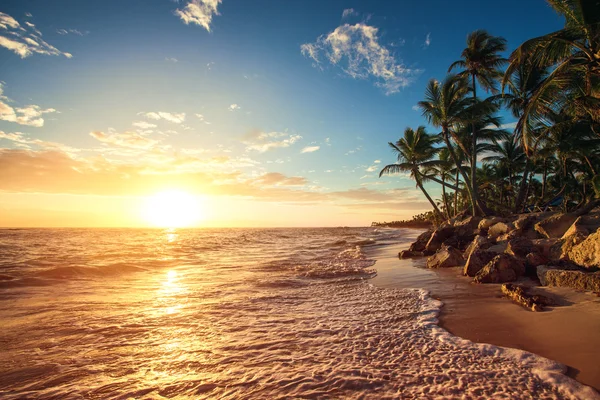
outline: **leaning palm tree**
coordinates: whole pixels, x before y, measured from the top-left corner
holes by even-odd
[[[467,38],[467,46],[461,54],[461,59],[451,64],[447,72],[451,72],[455,68],[461,68],[464,70],[457,75],[470,79],[473,101],[474,106],[477,102],[477,82],[487,92],[497,93],[497,81],[503,76],[499,69],[508,61],[499,54],[506,50],[506,39],[493,36],[484,30],[478,30],[469,34]],[[475,123],[472,123],[471,152],[470,163],[471,161],[471,179],[470,183],[473,193],[473,198],[478,199],[476,178],[477,152],[477,146],[478,134]]]
[[[426,177],[421,171],[422,168],[427,169],[438,165],[439,161],[435,159],[438,149],[433,146],[437,141],[435,136],[427,134],[424,126],[419,126],[416,131],[411,128],[407,127],[404,132],[404,136],[395,143],[388,143],[392,150],[396,153],[398,163],[387,165],[382,169],[379,175],[380,176],[405,172],[409,172],[411,178],[415,180],[417,186],[423,193],[432,206],[437,216],[444,220],[443,215],[434,201],[430,196],[423,186],[423,182]]]
[[[471,118],[470,108],[474,101],[467,96],[469,89],[466,78],[455,75],[449,75],[441,82],[434,79],[429,81],[425,94],[425,100],[418,103],[424,115],[431,124],[442,129],[441,135],[453,161],[462,177],[471,201],[473,215],[478,214],[478,208],[483,214],[483,210],[477,199],[473,195],[473,191],[467,175],[450,139],[451,137],[454,141],[466,154],[470,153],[468,149],[461,141],[453,128]]]

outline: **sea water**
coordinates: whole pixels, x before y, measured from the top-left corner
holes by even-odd
[[[204,399],[354,398],[359,399],[467,398],[526,399],[597,398],[597,393],[563,375],[563,366],[525,352],[475,344],[448,334],[436,325],[440,303],[428,297],[424,289],[381,289],[368,282],[377,272],[372,249],[413,239],[418,232],[400,229],[351,228],[319,229],[48,229],[0,230],[0,399]]]

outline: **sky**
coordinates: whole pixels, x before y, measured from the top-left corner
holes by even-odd
[[[202,212],[192,226],[365,226],[374,221],[400,220],[430,209],[430,205],[408,176],[377,177],[382,167],[395,161],[387,143],[398,139],[406,127],[428,126],[415,105],[422,99],[426,83],[430,78],[443,79],[450,64],[459,58],[469,32],[480,28],[507,39],[510,52],[526,39],[560,29],[564,23],[542,0],[487,2],[476,0],[383,1],[324,0],[4,0],[0,5],[0,227],[146,226],[152,223],[141,210],[164,191],[192,197]],[[167,207],[187,211],[181,196],[175,196]],[[435,198],[440,196],[440,187],[433,182],[425,186]],[[508,115],[503,115],[506,127],[515,121]]]

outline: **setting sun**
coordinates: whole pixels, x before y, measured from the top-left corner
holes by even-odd
[[[173,190],[158,193],[146,199],[142,212],[144,219],[153,226],[175,228],[192,226],[204,217],[203,202],[197,197],[182,191]]]

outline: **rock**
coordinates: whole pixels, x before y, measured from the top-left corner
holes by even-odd
[[[577,216],[567,213],[568,214],[559,213],[551,216],[535,224],[535,230],[542,235],[547,238],[559,238],[563,236],[575,221],[577,218]]]
[[[474,279],[474,282],[481,283],[501,283],[513,281],[525,273],[525,267],[521,261],[510,255],[506,254],[497,255],[477,273]]]
[[[492,244],[485,236],[477,235],[473,240],[468,246],[465,251],[463,255],[465,259],[467,259],[473,251],[480,249],[485,249],[489,248]]]
[[[539,253],[550,259],[552,258],[551,251],[551,250],[556,244],[556,243],[560,242],[560,239],[554,238],[550,239],[540,239],[532,240],[532,242],[538,253]]]
[[[539,295],[530,295],[526,287],[519,285],[509,284],[502,284],[501,292],[514,302],[533,311],[542,311],[545,306],[555,305],[553,301],[547,297]]]
[[[478,226],[479,229],[483,229],[486,230],[490,228],[492,226],[498,223],[503,221],[503,219],[499,217],[491,217],[489,218],[485,218],[481,220]]]
[[[476,276],[478,272],[482,269],[492,260],[498,255],[498,253],[486,250],[476,249],[469,256],[463,270],[463,275],[472,277]]]
[[[528,254],[535,250],[532,241],[526,238],[521,237],[517,237],[508,241],[507,247],[505,252],[514,256],[524,258]]]
[[[443,228],[439,228],[434,231],[426,245],[425,250],[435,252],[440,249],[443,244],[443,242],[453,235],[454,231],[454,227],[447,227]]]
[[[554,244],[550,248],[550,259],[555,260],[570,260],[570,255],[574,247],[579,244],[583,242],[586,238],[582,233],[576,233],[565,238],[560,239]]]
[[[568,258],[575,263],[586,268],[595,268],[600,267],[600,231],[597,231],[589,236],[579,244],[575,245],[570,249],[568,251]]]
[[[523,214],[525,215],[520,215],[514,222],[515,229],[521,232],[525,231],[532,227],[536,223],[538,219],[537,215],[533,214]]]
[[[549,259],[541,254],[536,252],[534,252],[526,255],[525,259],[527,265],[532,267],[535,268],[540,265],[544,265],[548,263]]]
[[[563,233],[562,239],[566,239],[570,237],[575,235],[587,237],[591,233],[587,226],[582,222],[584,221],[583,217],[578,217],[564,234]]]
[[[421,251],[414,251],[404,250],[400,252],[399,253],[399,258],[402,259],[419,257],[423,257],[424,255],[425,254]]]
[[[565,270],[552,268],[542,265],[537,267],[537,274],[540,281],[543,286],[570,287],[576,289],[596,292],[600,291],[600,272],[585,272],[573,270]]]
[[[500,242],[494,245],[489,247],[487,250],[490,251],[497,253],[504,253],[506,250],[508,246],[508,242],[504,241],[505,242]]]
[[[499,222],[489,227],[488,232],[488,238],[495,239],[502,235],[506,234],[511,230],[512,230],[510,226],[506,223],[502,222]]]
[[[448,246],[444,246],[432,256],[428,258],[427,263],[427,268],[442,268],[458,266],[462,265],[464,261],[462,254],[459,250],[453,247]]]
[[[426,246],[432,235],[433,234],[433,230],[429,230],[424,232],[417,237],[416,241],[411,244],[408,250],[413,252],[415,251],[419,251],[421,252],[425,250]]]

